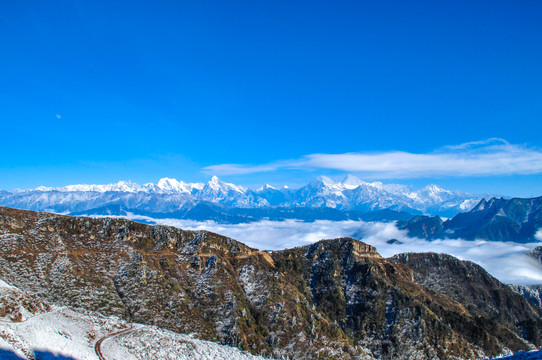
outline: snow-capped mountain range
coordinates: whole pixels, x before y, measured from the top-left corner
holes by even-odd
[[[336,181],[324,176],[316,178],[308,184],[298,189],[278,188],[266,185],[256,190],[225,182],[214,176],[206,183],[188,183],[169,178],[162,178],[156,183],[138,184],[128,181],[102,185],[72,185],[61,187],[41,187],[25,190],[0,191],[0,205],[32,210],[47,211],[69,214],[122,215],[128,212],[150,215],[157,214],[181,217],[190,211],[197,212],[202,219],[206,217],[202,212],[208,213],[209,208],[218,209],[222,212],[234,209],[296,208],[297,209],[371,212],[385,209],[408,212],[414,214],[422,213],[431,215],[452,216],[459,212],[468,211],[478,203],[482,196],[446,190],[432,184],[416,191],[405,185],[376,182],[365,182],[354,176],[348,175],[341,181]],[[213,220],[221,220],[215,216]]]

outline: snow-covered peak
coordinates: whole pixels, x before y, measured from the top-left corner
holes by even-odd
[[[34,189],[34,191],[40,191],[45,192],[49,191],[72,192],[101,192],[101,193],[110,191],[131,192],[147,191],[144,187],[130,181],[119,181],[119,182],[110,184],[98,185],[91,185],[83,184],[69,185],[62,187],[47,187],[41,186]]]
[[[366,183],[355,176],[349,174],[341,182],[344,187],[348,189],[353,189],[358,187],[358,186],[366,184]]]
[[[455,195],[451,191],[445,190],[436,185],[432,184],[427,186],[417,191],[418,196],[427,200],[435,202],[440,202]]]
[[[438,186],[433,184],[430,184],[421,189],[420,192],[423,192],[429,194],[439,194],[445,192],[445,193],[449,193],[449,191],[447,190],[445,190]]]
[[[368,186],[378,189],[382,190],[383,188],[384,190],[384,184],[382,182],[376,181],[378,182],[367,183]]]
[[[243,194],[247,192],[247,189],[241,186],[236,185],[231,183],[226,183],[220,180],[217,176],[213,176],[210,181],[209,181],[205,187],[211,190],[216,193],[220,192],[224,192],[233,191]]]
[[[112,185],[108,191],[116,191],[129,192],[133,192],[144,191],[144,187],[143,189],[139,184],[134,183],[130,181],[120,181],[115,184]]]
[[[191,191],[190,187],[186,183],[170,178],[163,178],[158,181],[157,186],[159,189],[165,192],[171,192],[190,193]]]
[[[218,191],[223,185],[224,184],[217,176],[213,176],[209,182],[208,181],[208,185],[211,189],[216,190]]]
[[[278,189],[268,184],[265,184],[265,185],[261,187],[256,190],[257,192],[261,192],[267,190],[276,190]]]
[[[39,186],[31,190],[38,191],[50,191],[54,188],[50,187],[43,186]],[[21,190],[17,189],[13,192],[23,192],[26,190]]]
[[[341,209],[353,209],[367,211],[378,209],[412,209],[424,212],[437,213],[444,210],[450,215],[452,209],[459,211],[466,211],[472,209],[481,197],[455,191],[445,190],[434,184],[414,191],[408,185],[394,184],[385,184],[381,182],[365,182],[352,175],[348,175],[341,181],[337,182],[325,176],[319,176],[303,187],[291,190],[287,186],[276,188],[267,184],[254,192],[242,186],[224,182],[215,176],[205,183],[187,183],[171,178],[162,178],[158,182],[139,185],[130,181],[121,181],[112,184],[98,185],[70,185],[62,187],[39,187],[32,190],[0,192],[0,204],[5,206],[20,207],[36,210],[53,210],[60,213],[79,211],[83,208],[96,208],[124,202],[127,207],[149,204],[147,210],[152,208],[160,211],[171,206],[177,209],[184,204],[196,204],[202,200],[234,207],[250,208],[268,206],[271,202],[273,206],[296,207],[327,207]],[[106,194],[112,191],[119,194]]]
[[[313,187],[328,187],[332,186],[336,184],[337,183],[328,177],[324,176],[319,176],[317,177],[311,181],[310,185]]]
[[[162,178],[158,181],[157,186],[163,189],[172,189],[178,187],[179,187],[182,182],[179,182],[178,180],[171,178],[164,177],[166,178]]]
[[[157,184],[149,183],[143,186],[151,192],[159,193],[184,194],[192,194],[196,191],[202,189],[204,185],[203,183],[187,183],[171,178],[161,178]]]

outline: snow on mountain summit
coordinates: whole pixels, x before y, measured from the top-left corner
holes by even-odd
[[[262,186],[255,191],[260,192],[268,190],[277,190],[278,192],[278,189],[268,184],[266,184]]]
[[[419,197],[427,199],[436,203],[441,202],[455,196],[453,192],[443,189],[436,185],[430,184],[417,191]]]
[[[70,213],[102,208],[121,207],[125,209],[139,209],[149,212],[165,213],[190,208],[201,202],[208,202],[241,208],[280,207],[334,208],[341,210],[355,210],[368,211],[391,209],[452,216],[457,212],[470,210],[482,197],[443,189],[433,184],[417,190],[401,184],[384,184],[380,182],[366,182],[353,175],[348,175],[340,182],[325,176],[316,177],[308,184],[295,190],[287,187],[276,188],[268,185],[256,190],[225,182],[214,175],[207,183],[188,183],[172,178],[164,177],[157,182],[140,185],[130,181],[121,181],[112,184],[96,185],[70,185],[62,187],[38,187],[32,190],[0,192],[0,205],[36,210]],[[112,214],[110,210],[105,210],[104,215]]]
[[[366,183],[355,176],[354,176],[350,174],[346,176],[341,182],[345,188],[352,189],[356,188],[361,185],[365,184]]]
[[[31,190],[25,190],[28,191],[37,191],[46,192],[50,191],[69,192],[101,192],[101,193],[110,191],[125,192],[133,192],[146,191],[145,187],[138,184],[132,182],[128,180],[129,181],[119,181],[116,183],[100,185],[93,185],[83,184],[69,185],[62,187],[47,187],[41,186]]]
[[[201,190],[205,184],[201,183],[187,183],[170,178],[161,178],[156,185],[152,184],[146,184],[148,188],[161,192],[175,193],[181,193],[192,194],[194,190]]]
[[[422,188],[421,191],[428,193],[435,194],[439,194],[444,192],[446,193],[450,193],[449,191],[445,190],[438,186],[434,184],[430,184]]]
[[[216,192],[226,192],[226,193],[230,191],[238,192],[243,194],[247,192],[247,189],[241,186],[235,185],[231,183],[226,183],[220,180],[217,176],[213,176],[209,182],[208,182],[204,188],[206,187]]]
[[[337,183],[328,177],[324,176],[319,176],[317,177],[311,181],[310,185],[313,187],[328,187],[332,186],[336,184]]]
[[[207,184],[208,187],[213,190],[218,191],[222,188],[223,188],[225,184],[216,176],[213,176],[209,182]]]
[[[163,178],[158,181],[157,186],[158,187],[163,190],[175,190],[183,192],[186,192],[185,182],[180,182],[175,179],[167,178]]]

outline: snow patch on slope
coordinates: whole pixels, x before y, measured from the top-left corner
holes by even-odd
[[[50,306],[47,312],[28,313],[24,319],[15,321],[4,318],[0,319],[0,358],[26,359],[33,360],[37,358],[92,360],[98,360],[94,347],[98,340],[105,338],[101,347],[102,353],[107,359],[116,360],[163,359],[176,359],[180,360],[191,359],[209,360],[218,359],[243,360],[263,360],[264,358],[250,355],[235,348],[193,338],[188,335],[179,334],[152,326],[128,323],[115,316],[107,317],[97,313],[65,307]],[[11,295],[18,294],[19,307],[29,307],[28,302],[36,297],[0,280],[0,304],[13,302]],[[129,329],[134,326],[133,331],[109,337],[109,335],[123,329]]]
[[[156,359],[164,359],[187,360],[199,359],[204,360],[218,359],[241,360],[263,360],[263,357],[253,356],[233,347],[221,345],[211,342],[196,339],[188,335],[179,334],[152,326],[141,326],[135,331],[123,336],[104,341],[102,348],[104,354],[111,354],[111,358],[118,359],[135,359],[139,360]]]

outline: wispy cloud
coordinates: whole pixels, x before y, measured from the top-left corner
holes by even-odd
[[[429,153],[415,153],[396,151],[370,153],[310,154],[298,159],[287,160],[258,165],[226,164],[213,165],[204,168],[204,172],[220,175],[241,175],[291,169],[314,170],[322,169],[327,170],[334,170],[357,173],[368,178],[409,178],[450,176],[452,177],[487,176],[542,173],[542,150],[525,146],[512,144],[502,139],[493,138],[488,140],[472,142],[451,146],[446,146]]]
[[[210,166],[204,168],[204,172],[214,175],[241,175],[248,174],[274,171],[280,168],[280,166],[271,164],[265,165],[255,165],[257,166],[234,164],[222,164],[218,165],[214,165]]]

